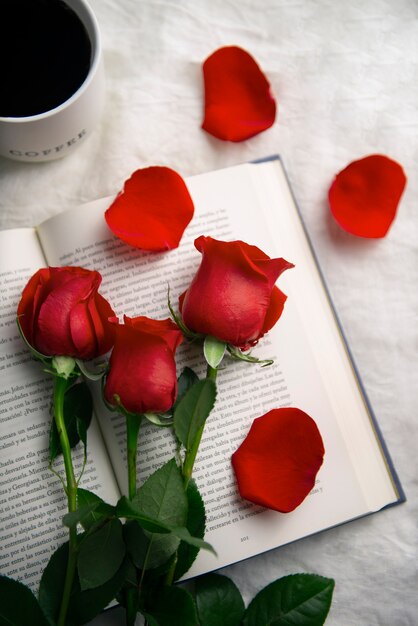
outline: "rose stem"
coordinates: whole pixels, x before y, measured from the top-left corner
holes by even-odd
[[[192,475],[194,464],[204,429],[204,423],[197,434],[192,447],[186,455],[183,465],[183,470],[182,470],[184,482],[184,488],[186,492]],[[173,582],[175,570],[177,562],[177,556],[173,562],[166,576],[166,584],[169,585]],[[217,369],[208,365],[207,370],[206,378],[216,381],[217,373]]]
[[[205,424],[203,424],[198,432],[191,448],[186,454],[185,459],[183,465],[183,471],[184,485],[186,491],[192,475],[194,465],[201,440],[203,433]],[[216,381],[217,373],[217,369],[212,367],[208,364],[207,369],[206,378]]]
[[[141,416],[126,413],[127,450],[128,470],[128,489],[129,499],[132,500],[136,494],[137,476],[137,451],[138,435],[141,422]],[[136,620],[137,606],[137,590],[129,587],[126,591],[126,622],[127,626],[133,626]]]
[[[74,512],[77,507],[77,484],[74,473],[71,454],[71,449],[65,424],[64,417],[64,398],[65,392],[69,384],[69,380],[56,375],[54,383],[53,401],[54,405],[54,415],[63,455],[66,478],[66,491],[68,503],[68,512]],[[77,557],[77,533],[76,526],[69,528],[69,545],[68,558],[65,581],[58,622],[56,626],[64,626],[76,567]]]
[[[128,489],[129,499],[132,500],[136,494],[137,474],[137,449],[138,435],[141,422],[141,415],[126,414],[127,444],[128,475]]]

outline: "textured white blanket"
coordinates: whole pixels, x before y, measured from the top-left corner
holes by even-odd
[[[418,5],[416,0],[352,0],[348,2],[328,0],[90,0],[102,30],[107,81],[107,98],[103,117],[94,135],[68,158],[47,164],[22,164],[0,159],[0,228],[31,225],[77,204],[116,192],[134,169],[149,165],[168,165],[185,176],[277,153],[281,155],[368,394],[409,500],[404,504],[227,568],[248,602],[257,590],[281,575],[301,571],[314,572],[336,578],[334,599],[327,626],[416,626],[418,622],[418,551],[417,456],[418,434],[418,178]],[[202,61],[219,46],[240,45],[255,57],[270,80],[278,105],[278,117],[273,128],[241,144],[225,144],[202,131]],[[383,153],[403,164],[409,180],[396,220],[385,239],[375,241],[359,240],[343,232],[330,218],[325,196],[334,175],[351,161],[372,153]],[[95,625],[123,624],[118,608],[94,620]]]

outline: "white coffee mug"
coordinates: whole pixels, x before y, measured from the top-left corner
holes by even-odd
[[[82,143],[90,134],[100,117],[104,102],[105,85],[100,33],[95,15],[85,0],[65,0],[66,4],[76,13],[86,29],[91,45],[91,60],[89,72],[83,83],[71,97],[58,106],[46,112],[26,117],[0,117],[0,155],[14,160],[30,162],[50,161],[67,155]]]

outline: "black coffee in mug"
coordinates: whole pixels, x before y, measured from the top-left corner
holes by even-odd
[[[36,115],[55,108],[70,98],[83,83],[88,74],[91,60],[91,43],[85,27],[74,11],[62,0],[0,0],[0,117],[23,117]]]

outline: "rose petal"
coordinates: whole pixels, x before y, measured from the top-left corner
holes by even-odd
[[[194,210],[194,205],[185,183],[181,176],[170,168],[153,166],[135,171],[129,179],[125,182],[123,191],[119,194],[105,213],[105,218],[109,227],[116,236],[125,242],[139,249],[158,251],[172,249],[178,246],[184,231],[193,216]]]
[[[371,155],[351,163],[335,177],[328,194],[331,213],[342,228],[354,235],[370,238],[380,238],[385,236],[396,215],[398,205],[406,184],[406,176],[401,166],[396,162],[383,155]]]
[[[57,284],[45,299],[40,309],[37,322],[38,330],[36,337],[36,343],[43,354],[62,354],[72,356],[76,353],[79,358],[88,358],[88,355],[95,352],[97,348],[94,331],[87,313],[87,300],[93,289],[97,289],[101,279],[99,273],[87,271],[73,277],[70,274],[70,281],[64,273],[58,274],[64,278],[61,284]]]
[[[22,293],[21,299],[18,306],[17,313],[22,331],[26,339],[30,345],[34,345],[34,333],[35,335],[34,321],[37,317],[45,285],[48,281],[50,277],[50,272],[49,268],[42,268],[32,276],[26,285]]]
[[[265,130],[274,124],[276,113],[276,104],[270,90],[270,85],[257,63],[249,53],[237,46],[222,47],[207,58],[203,65],[203,70],[205,93],[205,112],[202,128],[219,139],[237,142],[247,139]]]
[[[266,313],[260,338],[266,334],[276,323],[282,314],[287,297],[277,286],[274,286],[271,293],[269,306]],[[294,267],[291,263],[288,267]]]
[[[183,336],[177,325],[169,318],[162,320],[156,320],[143,316],[132,318],[125,315],[124,320],[125,325],[139,329],[143,332],[152,335],[156,335],[164,340],[174,353],[183,340]]]
[[[307,496],[315,483],[315,478],[323,462],[324,450],[322,439],[314,420],[298,408],[282,408],[273,410],[254,420],[246,439],[232,456],[232,461],[238,484],[240,495],[244,498],[262,506],[282,512],[289,512],[295,509]]]

